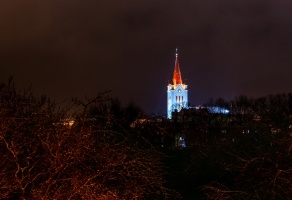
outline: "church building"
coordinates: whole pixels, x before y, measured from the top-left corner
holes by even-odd
[[[188,90],[187,86],[182,80],[179,63],[178,58],[178,53],[176,49],[176,57],[174,71],[173,75],[172,84],[170,83],[168,84],[167,89],[167,118],[170,119],[172,118],[172,112],[177,111],[177,112],[181,111],[182,108],[187,108],[188,106]]]

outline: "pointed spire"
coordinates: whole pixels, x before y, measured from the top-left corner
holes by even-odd
[[[173,84],[175,87],[179,84],[182,84],[182,81],[180,69],[178,59],[178,50],[176,47],[176,55],[175,66],[173,76]]]

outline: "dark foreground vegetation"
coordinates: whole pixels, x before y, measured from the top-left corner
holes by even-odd
[[[104,107],[109,102],[109,98],[104,93],[93,99],[88,99],[84,102],[74,99],[74,103],[69,110],[74,110],[75,114],[69,118],[68,113],[59,110],[45,97],[38,99],[31,95],[30,90],[16,91],[10,79],[9,84],[1,84],[0,89],[0,160],[0,199],[125,199],[175,199],[179,196],[173,191],[166,188],[163,176],[163,167],[161,161],[161,154],[157,151],[146,141],[141,137],[130,132],[106,111]],[[95,118],[87,117],[86,112],[90,105],[94,105]]]
[[[6,83],[1,83],[0,89],[0,199],[98,199],[102,200],[121,199],[292,199],[292,137],[291,133],[292,103],[292,94],[272,95],[254,100],[241,95],[229,103],[221,99],[208,101],[208,106],[218,106],[227,108],[232,111],[230,115],[210,114],[205,109],[193,110],[185,110],[175,115],[172,122],[159,117],[151,118],[143,115],[142,110],[133,103],[123,107],[118,100],[110,98],[107,92],[98,94],[96,98],[81,100],[74,98],[68,108],[60,108],[46,97],[36,98],[29,89],[20,91],[16,90],[11,79]]]

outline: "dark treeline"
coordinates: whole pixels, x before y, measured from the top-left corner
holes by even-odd
[[[182,149],[181,151],[173,150],[167,152],[174,158],[168,160],[170,166],[177,183],[174,187],[183,195],[184,199],[194,199],[192,197],[214,199],[290,199],[292,195],[292,158],[291,154],[292,148],[292,94],[282,94],[270,95],[258,98],[249,98],[246,96],[239,96],[229,102],[221,98],[214,100],[210,99],[201,109],[191,109],[183,110],[179,113],[173,112],[173,125],[175,130],[176,147]],[[208,107],[219,107],[231,110],[229,114],[216,114],[208,112]],[[184,142],[187,148],[182,148]]]
[[[222,98],[215,99],[210,99],[204,106],[217,106],[225,108],[231,110],[233,115],[240,115],[248,117],[253,117],[256,115],[258,116],[267,123],[271,123],[275,126],[286,128],[289,123],[289,118],[292,114],[292,93],[284,93],[282,94],[268,95],[263,97],[255,98],[250,98],[244,95],[239,96],[230,101],[227,101]]]
[[[167,120],[162,117],[149,117],[143,113],[142,109],[134,103],[123,106],[118,99],[111,98],[109,92],[100,93],[95,98],[73,99],[66,108],[61,108],[44,96],[39,98],[35,97],[30,90],[16,90],[11,79],[6,83],[1,83],[0,88],[0,199],[164,199],[289,199],[292,195],[292,139],[291,135],[292,103],[292,94],[271,95],[260,98],[251,98],[240,96],[231,101],[226,101],[222,98],[208,101],[201,109],[189,109],[173,114],[173,120]],[[230,109],[230,113],[226,115],[209,113],[206,107],[215,106]]]

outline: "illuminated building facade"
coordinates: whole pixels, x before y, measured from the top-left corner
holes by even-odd
[[[170,83],[168,84],[167,89],[167,118],[170,119],[172,118],[172,112],[177,111],[179,112],[182,108],[187,108],[188,106],[188,94],[187,85],[182,81],[179,63],[178,60],[178,53],[176,49],[176,55],[175,66],[173,75],[172,84]]]

